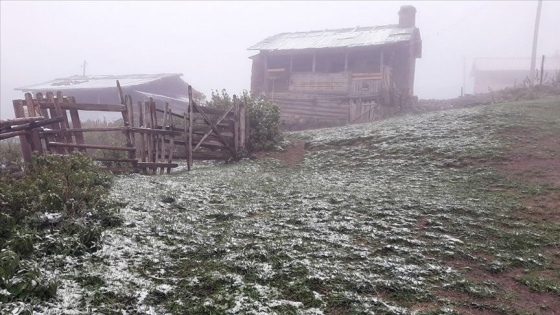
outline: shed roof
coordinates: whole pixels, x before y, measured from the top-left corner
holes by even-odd
[[[120,85],[123,87],[127,87],[143,85],[149,83],[165,78],[183,76],[180,73],[164,74],[144,74],[122,75],[89,75],[83,76],[77,75],[64,78],[60,78],[38,84],[16,88],[16,90],[27,91],[41,91],[53,89],[60,90],[93,89],[116,88],[116,80],[119,80]]]
[[[282,33],[271,36],[248,48],[248,50],[265,50],[269,51],[278,50],[293,50],[317,48],[356,47],[363,47],[381,45],[409,41],[413,39],[416,32],[419,40],[419,32],[417,27],[402,28],[397,25],[387,25],[385,26],[379,26],[347,28],[328,30],[287,33]]]

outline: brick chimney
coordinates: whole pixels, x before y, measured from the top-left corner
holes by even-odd
[[[405,6],[401,6],[401,7],[398,13],[399,17],[399,27],[404,28],[415,27],[415,22],[416,8],[413,6],[407,5]]]

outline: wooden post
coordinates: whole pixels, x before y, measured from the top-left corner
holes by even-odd
[[[248,100],[245,97],[244,102],[239,102],[239,150],[241,151],[245,151],[245,117],[245,102]]]
[[[30,143],[32,151],[35,151],[41,154],[43,153],[43,151],[41,141],[39,134],[39,131],[36,129],[31,129],[33,130],[29,130],[30,138],[31,136],[31,141]],[[28,112],[28,116],[31,117],[36,117],[38,116],[38,112],[36,111],[35,107],[31,93],[25,93],[26,104],[27,106]]]
[[[140,150],[141,160],[142,162],[146,162],[146,151],[144,139],[145,138],[144,133],[140,132],[139,134],[140,144]],[[139,121],[139,127],[144,128],[145,128],[144,121],[144,112],[143,103],[140,101],[138,101]]]
[[[67,114],[65,110],[60,109],[60,104],[65,102],[64,101],[63,95],[61,91],[59,91],[55,94],[57,95],[55,99],[54,98],[55,106],[59,106],[59,110],[63,119],[60,124],[61,126],[61,130],[65,131],[70,128],[69,126]],[[64,132],[62,136],[66,143],[73,143],[72,135],[69,133]],[[71,147],[67,147],[66,150],[69,153],[73,152],[73,148]]]
[[[168,155],[168,163],[170,164],[172,163],[174,146],[174,135],[170,136],[169,152]],[[169,126],[170,124],[170,130],[174,130],[173,116],[172,115],[171,109],[169,109],[169,112],[168,117],[170,117],[170,121]],[[167,174],[170,174],[171,167],[168,166],[167,169]],[[167,105],[166,103],[166,107],[168,107]]]
[[[545,54],[544,56],[543,54],[541,63],[540,80],[540,85],[542,85],[543,84],[544,70]]]
[[[236,95],[233,95],[234,118],[233,125],[233,130],[234,142],[234,150],[239,153],[239,122],[240,118],[239,113],[239,103],[237,98]]]
[[[187,138],[187,166],[189,172],[192,169],[193,163],[193,134],[192,136],[193,130],[193,106],[192,89],[191,85],[188,85],[188,95],[189,99],[188,108],[188,118],[189,118]]]
[[[22,155],[25,163],[31,163],[32,161],[32,150],[29,142],[26,136],[25,135],[21,135],[19,136]],[[21,100],[13,100],[14,113],[15,113],[16,118],[21,118],[25,117],[25,114],[23,106],[23,101]]]
[[[249,141],[249,137],[251,129],[249,117],[249,113],[247,111],[247,97],[245,97],[242,107],[243,116],[242,120],[242,124],[245,124],[245,128],[242,131],[243,146],[246,150],[250,147],[248,145]]]
[[[82,128],[81,123],[79,116],[78,110],[76,109],[71,109],[69,110],[72,122],[72,128],[75,129],[80,129]],[[74,136],[76,140],[76,143],[80,144],[84,144],[85,142],[83,134],[83,132],[79,131],[73,133]],[[76,102],[74,97],[69,96],[68,98],[69,102],[75,104]],[[86,149],[82,148],[79,149],[79,150],[86,153]]]
[[[166,147],[166,135],[161,135],[160,138],[160,145],[159,143],[160,151],[160,156],[159,161],[163,163],[165,160],[166,150],[165,145]],[[162,126],[162,130],[167,130],[169,116],[168,115],[169,107],[169,103],[166,102],[165,104],[163,116]],[[164,167],[160,167],[160,174],[163,174],[164,170]]]
[[[54,94],[51,92],[47,92],[46,95],[46,99],[48,103],[54,103],[56,107],[48,109],[52,118],[58,117],[62,117],[62,115],[61,110],[58,103],[55,103],[54,98]],[[62,134],[56,133],[53,136],[55,142],[60,142],[64,141],[64,137]],[[51,125],[53,130],[61,130],[62,120],[61,122],[55,123]],[[56,147],[56,152],[59,154],[64,154],[65,150],[61,147]],[[52,153],[54,151],[51,147],[50,149]]]

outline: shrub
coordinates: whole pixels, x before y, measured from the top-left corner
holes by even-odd
[[[39,300],[48,300],[56,295],[57,282],[41,274],[35,262],[49,255],[71,255],[75,256],[98,250],[102,229],[122,224],[122,219],[117,215],[117,210],[122,204],[105,200],[113,182],[113,174],[106,172],[102,172],[91,159],[80,152],[65,156],[58,155],[34,156],[31,164],[26,166],[25,174],[21,179],[15,180],[8,174],[0,174],[0,313],[11,312],[20,307],[22,303]]]
[[[252,97],[246,90],[241,95],[240,100],[246,104],[246,110],[248,114],[250,130],[247,148],[249,151],[270,150],[274,148],[283,140],[283,136],[280,130],[281,123],[280,110],[279,106],[274,102],[262,97],[258,98]],[[219,94],[217,91],[212,91],[211,99],[208,103],[209,106],[224,108],[228,108],[233,105],[233,100],[224,88]]]

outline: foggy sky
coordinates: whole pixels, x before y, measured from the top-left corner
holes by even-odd
[[[417,60],[415,83],[415,94],[422,98],[447,98],[459,96],[463,80],[464,63],[466,59],[467,93],[472,91],[471,66],[474,57],[530,57],[537,1],[405,1],[255,2],[211,2],[195,1],[149,2],[145,1],[99,2],[72,1],[64,2],[0,1],[0,119],[14,118],[11,100],[22,98],[23,94],[14,88],[43,82],[62,77],[81,74],[83,60],[88,62],[86,74],[95,75],[145,74],[158,73],[183,73],[182,79],[209,96],[212,90],[227,89],[231,95],[250,88],[251,62],[248,57],[257,53],[246,48],[276,33],[393,24],[398,23],[398,11],[401,5],[414,5],[417,9],[416,22],[423,40],[423,57]],[[560,48],[559,22],[560,18],[560,1],[543,1],[538,47],[538,55],[556,53]]]

